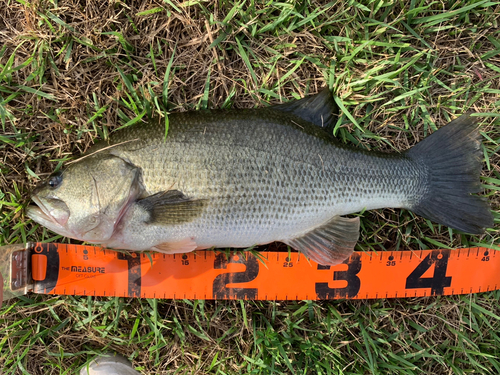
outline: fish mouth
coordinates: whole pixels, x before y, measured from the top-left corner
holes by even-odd
[[[32,200],[36,203],[36,205],[30,204],[27,208],[26,215],[34,221],[40,224],[57,233],[67,237],[74,237],[66,227],[67,218],[61,218],[62,222],[57,220],[51,213],[47,207],[42,200],[35,196],[32,196]],[[69,209],[68,211],[68,217],[69,215]],[[61,201],[65,205],[65,204]]]
[[[37,205],[32,205],[32,204],[28,206],[27,216],[31,218],[36,221],[39,221],[36,219],[40,219],[45,221],[49,221],[55,225],[60,226],[61,224],[57,222],[55,218],[51,215],[49,210],[45,206],[39,198],[35,196],[30,197],[35,203]]]
[[[57,222],[55,218],[48,212],[46,207],[38,200],[37,204],[41,204],[41,206],[38,206],[31,204],[27,207],[26,215],[35,222],[62,236],[70,238],[75,238],[74,234],[69,231],[66,227]],[[32,200],[36,201],[35,199]]]

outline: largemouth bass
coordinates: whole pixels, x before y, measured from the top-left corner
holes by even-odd
[[[158,251],[168,253],[177,253],[214,247],[246,247],[280,241],[302,252],[317,263],[332,265],[340,263],[352,253],[359,236],[359,217],[347,218],[342,216],[362,211],[387,207],[408,209],[428,219],[464,232],[478,234],[494,223],[487,201],[472,194],[480,191],[481,151],[477,126],[469,116],[461,116],[403,153],[370,152],[341,144],[326,130],[333,122],[335,107],[331,92],[324,90],[315,96],[267,108],[239,110],[214,110],[169,114],[169,130],[166,139],[163,123],[155,120],[121,129],[113,134],[109,143],[99,142],[85,156],[49,178],[33,191],[32,198],[37,205],[28,207],[27,215],[35,221],[64,236],[117,249]]]

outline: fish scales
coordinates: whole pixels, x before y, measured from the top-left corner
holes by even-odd
[[[141,169],[144,184],[149,195],[169,189],[178,189],[192,199],[206,199],[209,203],[201,216],[188,225],[179,226],[175,238],[179,240],[189,233],[196,233],[196,243],[203,247],[217,246],[245,247],[255,245],[257,237],[262,243],[285,239],[298,233],[303,233],[327,221],[333,216],[382,207],[402,207],[417,197],[422,184],[422,168],[404,155],[367,152],[357,148],[349,148],[331,140],[325,131],[292,115],[274,111],[252,110],[237,110],[190,112],[169,115],[169,135],[164,139],[165,128],[162,122],[153,121],[118,131],[113,137],[113,144],[139,139],[111,148],[108,152],[124,158]],[[304,137],[304,133],[314,136]]]

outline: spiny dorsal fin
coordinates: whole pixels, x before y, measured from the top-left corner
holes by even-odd
[[[286,103],[273,106],[270,108],[282,111],[292,113],[306,121],[310,122],[325,129],[328,131],[333,130],[338,112],[338,107],[333,99],[331,91],[327,87],[315,95],[309,96],[299,100],[293,100]]]
[[[323,265],[335,265],[341,263],[352,254],[357,241],[359,237],[359,232],[360,222],[359,217],[353,218],[347,218],[336,216],[325,224],[312,230],[298,238],[282,241],[295,249],[300,251],[312,260]]]
[[[164,192],[160,192],[140,200],[137,203],[146,211],[150,214],[150,219],[147,223],[154,224],[160,224],[173,225],[180,224],[192,221],[202,213],[206,203],[206,200],[199,200],[188,198],[181,192],[177,190],[171,190]]]

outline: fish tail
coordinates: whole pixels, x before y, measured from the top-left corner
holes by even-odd
[[[481,192],[480,175],[482,167],[482,159],[480,135],[476,121],[468,115],[463,115],[431,135],[406,152],[406,155],[417,162],[424,172],[425,176],[423,187],[415,200],[408,208],[419,215],[439,223],[467,233],[476,234],[482,234],[485,228],[493,227],[493,217],[487,201],[482,197],[470,194]]]

